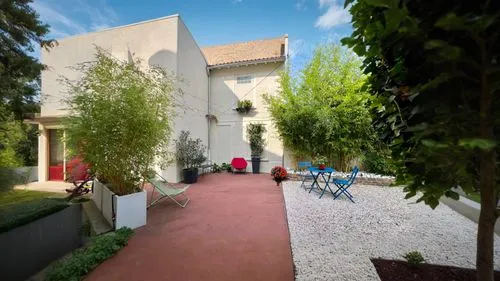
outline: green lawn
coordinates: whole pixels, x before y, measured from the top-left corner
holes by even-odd
[[[68,206],[67,202],[63,199],[64,194],[46,192],[21,190],[11,190],[4,192],[0,192],[0,233],[28,223],[61,210]]]
[[[478,203],[480,203],[480,194],[475,192],[474,193],[466,194],[465,197]]]

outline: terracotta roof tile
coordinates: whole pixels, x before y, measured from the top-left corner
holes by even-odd
[[[202,51],[206,58],[209,66],[212,66],[228,64],[240,62],[274,59],[280,58],[284,56],[284,51],[285,37],[280,37],[278,38],[250,41],[241,43],[237,43],[225,45],[221,45],[206,47],[202,48]]]

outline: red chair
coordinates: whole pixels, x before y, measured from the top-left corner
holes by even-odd
[[[239,172],[246,173],[246,168],[248,164],[246,160],[243,158],[233,158],[231,162],[232,170],[233,174],[235,172]]]

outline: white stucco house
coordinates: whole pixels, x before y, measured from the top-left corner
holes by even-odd
[[[267,172],[275,165],[285,165],[289,160],[285,154],[283,146],[273,126],[263,98],[264,94],[275,94],[278,90],[278,74],[286,65],[288,50],[288,35],[275,38],[200,48],[179,15],[165,17],[57,40],[60,44],[48,52],[42,49],[41,60],[48,68],[42,72],[42,100],[41,113],[35,119],[39,125],[40,133],[39,140],[38,173],[39,181],[61,180],[68,161],[60,135],[65,133],[59,122],[61,117],[67,115],[62,99],[66,93],[64,86],[58,81],[61,76],[76,80],[80,74],[70,68],[81,62],[93,60],[96,45],[106,50],[113,56],[126,61],[131,55],[151,65],[158,65],[174,72],[182,80],[181,85],[183,92],[183,106],[179,107],[174,127],[174,139],[183,130],[189,130],[194,137],[202,139],[207,148],[207,158],[216,163],[230,162],[233,157],[244,157],[250,161],[250,150],[246,135],[246,126],[251,122],[259,122],[266,125],[266,144],[260,171]],[[234,110],[238,101],[244,99],[252,100],[254,109],[249,114],[241,114]],[[175,164],[161,172],[169,181],[176,182],[180,181],[180,170]],[[247,168],[251,172],[251,164]]]

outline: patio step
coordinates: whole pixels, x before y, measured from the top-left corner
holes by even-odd
[[[105,219],[100,210],[96,207],[95,203],[91,200],[83,203],[83,210],[89,221],[92,235],[100,235],[112,231],[113,229],[112,225]]]

